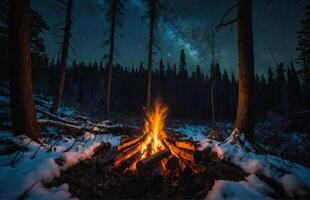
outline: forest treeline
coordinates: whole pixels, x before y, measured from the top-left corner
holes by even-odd
[[[153,83],[152,98],[159,98],[169,106],[170,116],[178,118],[211,119],[211,75],[213,72],[214,82],[214,96],[215,118],[218,120],[231,120],[234,118],[237,106],[238,81],[234,73],[228,71],[218,63],[206,74],[203,73],[201,68],[198,64],[193,73],[188,73],[187,66],[180,63],[171,65],[161,59],[158,67],[153,70]],[[281,115],[283,117],[287,117],[291,114],[309,107],[306,91],[292,61],[288,66],[281,63],[274,70],[269,66],[267,75],[256,75],[255,82],[257,119],[265,119],[268,113],[273,113]],[[88,113],[99,116],[104,114],[105,91],[108,68],[101,62],[87,63],[89,64],[73,62],[71,67],[68,68],[64,91],[64,100],[79,106]],[[127,68],[117,63],[113,68],[112,98],[113,104],[112,110],[116,113],[131,114],[139,113],[145,103],[145,99],[147,79],[147,70],[142,62],[140,66]],[[59,61],[52,60],[42,74],[41,83],[36,85],[35,89],[42,94],[51,96],[55,90],[56,86],[55,80],[59,73]]]

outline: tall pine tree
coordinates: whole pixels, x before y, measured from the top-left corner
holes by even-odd
[[[144,0],[146,4],[147,9],[146,13],[148,18],[149,34],[148,41],[148,73],[147,94],[146,109],[149,110],[150,108],[151,100],[152,80],[152,76],[153,56],[154,50],[155,36],[155,32],[157,28],[158,20],[159,16],[159,12],[162,7],[160,0]]]
[[[64,32],[62,44],[60,66],[60,70],[61,70],[60,74],[57,88],[54,101],[53,104],[51,108],[51,113],[57,113],[58,108],[61,102],[61,101],[63,94],[65,79],[66,73],[67,61],[69,49],[69,45],[71,34],[72,20],[73,0],[67,0],[66,2],[62,1],[59,1],[66,6],[66,12],[65,23]]]
[[[123,4],[122,0],[109,0],[108,3],[108,9],[106,15],[106,17],[109,22],[109,28],[110,32],[108,40],[105,42],[109,44],[109,46],[108,67],[108,74],[107,89],[107,93],[106,98],[107,96],[106,103],[106,117],[109,118],[110,116],[111,104],[111,100],[112,80],[112,76],[113,64],[115,45],[115,37],[117,25],[121,25],[120,21],[123,14]]]
[[[188,78],[187,65],[185,51],[184,49],[181,49],[179,64],[179,78],[183,80],[183,79],[187,79]]]
[[[32,92],[31,58],[30,52],[31,30],[30,23],[31,25],[31,4],[30,0],[11,0],[9,3],[9,12],[8,35],[8,55],[10,74],[10,93],[11,115],[13,128],[13,132],[18,135],[24,134],[30,137],[35,141],[39,141],[39,137],[41,136],[36,117],[35,107]]]

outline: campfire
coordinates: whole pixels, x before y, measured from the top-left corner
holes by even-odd
[[[187,140],[181,140],[170,137],[165,130],[165,122],[167,115],[168,108],[160,103],[156,103],[153,110],[146,112],[146,116],[143,134],[136,138],[123,143],[119,145],[112,155],[110,160],[114,168],[118,169],[124,172],[135,172],[145,174],[161,173],[162,175],[173,174],[178,174],[187,169],[195,173],[199,171],[199,167],[195,163],[194,155],[196,150],[196,145],[193,141]]]

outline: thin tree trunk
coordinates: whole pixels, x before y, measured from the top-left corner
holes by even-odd
[[[55,97],[53,104],[51,108],[51,113],[56,114],[59,106],[60,105],[63,94],[65,80],[66,72],[67,60],[69,48],[69,43],[71,31],[72,19],[72,14],[73,0],[67,0],[66,17],[66,19],[64,31],[64,36],[62,46],[62,51],[60,65],[61,72],[60,75],[57,89]]]
[[[9,4],[9,13],[8,36],[8,44],[10,76],[10,93],[11,115],[13,128],[13,132],[18,135],[20,134],[24,134],[30,137],[35,141],[39,141],[39,137],[41,136],[36,117],[35,108],[32,92],[32,84],[31,61],[30,49],[31,31],[31,5],[30,0],[11,0]]]
[[[113,0],[113,9],[111,25],[110,34],[110,39],[109,37],[110,42],[109,53],[108,70],[108,74],[107,93],[107,99],[106,104],[107,102],[106,109],[106,117],[109,118],[111,105],[111,96],[112,78],[113,65],[114,47],[115,30],[116,16],[116,12],[117,4],[116,0]]]
[[[254,66],[253,43],[252,20],[252,0],[238,0],[238,48],[239,70],[239,82],[238,103],[237,114],[235,123],[233,128],[237,128],[240,131],[244,133],[247,138],[251,141],[253,141],[253,137],[255,124],[255,108],[254,85]]]
[[[214,127],[216,126],[215,119],[214,101],[214,87],[215,83],[214,76],[215,58],[214,45],[214,32],[212,29],[210,41],[211,42],[210,46],[211,45],[212,64],[211,82],[211,102],[212,118],[213,125]]]
[[[153,11],[151,11],[149,27],[149,34],[148,51],[148,75],[147,92],[147,100],[146,109],[148,110],[150,109],[151,99],[152,75],[152,68],[153,50],[154,32],[154,24],[155,26],[154,19],[155,17]],[[150,5],[153,7],[155,5]],[[154,8],[150,8],[152,9]]]

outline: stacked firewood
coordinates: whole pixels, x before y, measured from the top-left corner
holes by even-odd
[[[186,171],[190,171],[193,173],[199,173],[207,169],[201,166],[196,162],[199,151],[196,150],[197,144],[190,140],[174,140],[170,138],[165,138],[165,149],[141,159],[141,151],[139,151],[139,147],[147,135],[145,134],[141,136],[125,142],[114,148],[110,150],[109,145],[104,143],[99,147],[95,150],[95,154],[94,156],[97,160],[97,166],[100,168],[112,168],[119,171],[124,173],[126,172],[144,174],[153,174],[170,175],[172,174],[177,175]],[[103,150],[101,149],[105,149],[104,154],[98,152]]]

